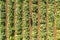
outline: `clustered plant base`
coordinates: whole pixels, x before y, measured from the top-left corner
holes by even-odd
[[[16,21],[16,40],[22,40],[22,23],[23,25],[24,30],[23,33],[24,37],[23,40],[29,40],[30,39],[29,34],[29,17],[30,13],[29,15],[30,12],[29,7],[30,9],[29,4],[29,0],[16,0],[16,18],[17,16]],[[46,19],[45,21],[46,15],[46,0],[40,0],[40,39],[42,40],[46,40]],[[8,23],[9,21],[8,26],[8,39],[10,40],[14,40],[14,0],[8,0],[8,19],[9,17]],[[54,27],[53,29],[54,15],[54,0],[48,0],[48,7],[49,5],[48,10],[48,40],[53,40],[53,31]],[[0,40],[5,40],[6,35],[5,34],[5,27],[6,13],[6,8],[5,10],[6,5],[6,1],[4,0],[0,0]],[[38,3],[37,5],[38,1],[36,0],[32,0],[32,40],[36,40],[37,38],[37,32],[38,34],[37,27],[37,12],[38,8],[37,7]],[[60,0],[56,0],[56,10],[57,8],[56,17],[56,25],[57,31],[56,33],[57,35],[56,34],[57,40],[60,40],[60,35],[59,37],[60,33]],[[22,10],[24,10],[23,15],[22,14]],[[23,23],[22,20],[22,15],[23,17]],[[22,5],[23,3],[23,7]]]

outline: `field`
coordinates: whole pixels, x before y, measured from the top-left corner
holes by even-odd
[[[46,36],[48,35],[47,39],[50,40],[54,40],[53,34],[54,36],[53,31],[54,33],[54,22],[56,22],[55,26],[56,24],[56,40],[60,40],[60,35],[59,37],[60,33],[60,0],[56,0],[56,15],[55,15],[54,10],[55,8],[54,7],[55,3],[54,5],[54,0],[48,0],[48,9],[46,5],[46,0],[40,0],[40,2],[39,0],[40,4],[38,9],[38,0],[32,0],[32,3],[31,4],[33,5],[28,4],[31,2],[29,0],[15,0],[17,1],[13,0],[8,0],[7,2],[4,0],[0,0],[0,40],[5,40],[7,38],[9,40],[16,40],[14,39],[19,40],[23,40],[21,39],[25,40],[29,40],[31,36],[32,40],[37,40],[37,34],[40,32],[39,36],[40,35],[39,39],[42,40],[46,40]],[[38,11],[39,13],[40,20],[38,17],[37,13],[38,15]],[[40,23],[40,25],[37,24]],[[46,27],[47,25],[48,29]],[[29,31],[33,30],[32,31],[32,32]],[[49,32],[46,31],[47,29],[48,31]],[[13,4],[16,3],[15,5]],[[40,26],[39,28],[37,27]],[[37,20],[39,19],[39,21]],[[47,15],[49,16],[46,16]]]

